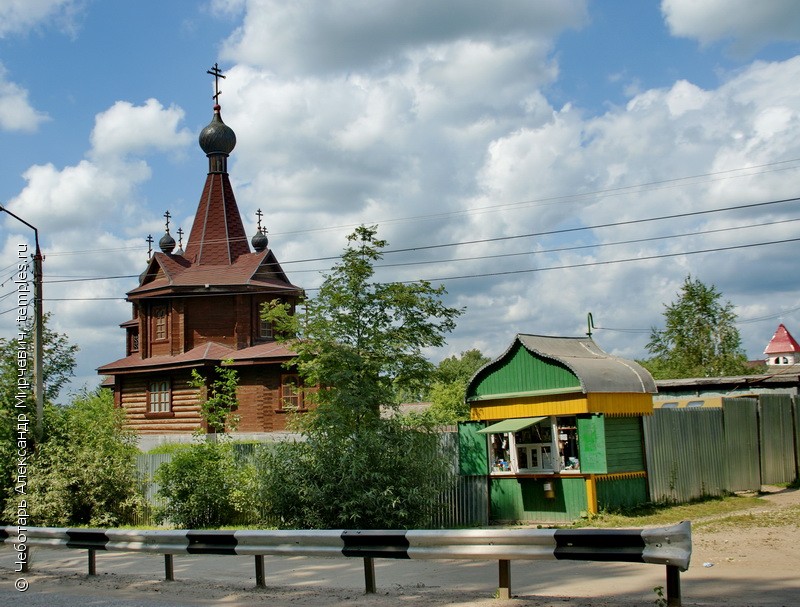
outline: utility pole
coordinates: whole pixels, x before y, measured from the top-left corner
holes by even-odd
[[[35,241],[35,252],[33,256],[34,270],[34,364],[36,413],[35,428],[35,436],[37,443],[41,441],[43,430],[42,422],[43,418],[44,391],[43,384],[43,305],[42,282],[43,273],[42,266],[43,257],[40,250],[38,234],[38,229],[1,205],[0,210],[10,215],[34,231]]]

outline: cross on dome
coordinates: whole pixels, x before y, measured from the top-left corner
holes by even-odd
[[[219,78],[225,79],[226,77],[222,73],[216,62],[213,67],[209,70],[207,70],[207,74],[214,76],[215,80],[215,94],[212,98],[215,100],[215,104],[219,104],[219,97],[221,93],[219,89]]]

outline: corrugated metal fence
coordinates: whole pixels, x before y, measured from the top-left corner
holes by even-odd
[[[791,483],[798,475],[798,445],[800,437],[796,400],[789,395],[759,395],[759,398],[723,398],[722,408],[658,409],[644,419],[645,441],[650,497],[653,502],[685,502],[697,498],[744,490],[758,491],[762,484]]]
[[[759,490],[762,484],[788,483],[797,478],[800,458],[800,423],[797,399],[787,395],[762,394],[757,398],[727,398],[722,400],[722,407],[656,409],[653,415],[644,417],[644,435],[650,497],[653,502],[686,502],[694,499],[737,491]],[[441,435],[442,450],[451,461],[453,485],[441,495],[439,503],[431,511],[431,528],[448,528],[485,526],[489,524],[489,487],[486,475],[458,475],[457,433],[444,431]],[[147,505],[134,525],[152,525],[155,509],[161,505],[153,475],[162,462],[171,461],[171,454],[143,454],[137,458]],[[244,459],[252,459],[260,445],[237,444],[237,455]]]
[[[458,476],[458,467],[457,432],[443,432],[440,437],[443,456],[449,458],[452,484],[440,497],[439,503],[431,507],[431,517],[430,528],[445,528],[476,527],[488,525],[488,485],[486,476]],[[137,526],[147,526],[155,524],[155,514],[158,508],[164,505],[163,501],[158,495],[158,485],[154,477],[156,471],[161,464],[172,460],[172,454],[140,454],[137,459],[138,469],[146,502],[146,506],[132,523]],[[261,448],[269,448],[269,444],[233,443],[238,458],[249,461],[255,460],[257,450]],[[262,522],[268,526],[277,526],[277,521],[270,522],[264,513],[261,512]]]

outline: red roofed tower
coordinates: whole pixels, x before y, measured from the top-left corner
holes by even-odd
[[[792,365],[800,363],[800,345],[792,336],[783,324],[780,324],[765,350],[767,364],[771,366],[779,365]]]
[[[159,242],[160,251],[151,256],[137,286],[126,294],[133,307],[132,319],[120,325],[127,331],[126,357],[100,367],[97,372],[109,376],[106,385],[113,385],[116,404],[126,409],[130,425],[143,434],[189,433],[202,426],[197,390],[189,385],[192,369],[198,369],[208,378],[223,360],[232,360],[239,373],[239,430],[243,432],[266,432],[285,429],[286,401],[302,411],[302,397],[296,393],[297,375],[286,371],[282,365],[293,355],[273,339],[271,328],[259,319],[262,304],[276,298],[294,305],[302,295],[302,290],[290,282],[268,244],[259,209],[258,230],[252,241],[255,252],[251,252],[227,170],[227,160],[236,143],[235,132],[222,121],[220,105],[216,104],[211,122],[201,133],[198,142],[208,158],[208,171],[185,251],[178,250],[169,229],[170,212],[165,213],[167,230]],[[216,65],[209,74],[223,78]]]

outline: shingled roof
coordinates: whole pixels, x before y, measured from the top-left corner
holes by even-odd
[[[142,359],[138,352],[98,368],[98,374],[116,374],[144,372],[157,368],[161,370],[184,368],[191,368],[205,364],[218,364],[226,360],[233,360],[233,366],[268,361],[277,361],[288,360],[296,354],[278,342],[265,343],[239,350],[217,342],[208,342],[181,354],[157,356]]]
[[[268,249],[264,251],[239,255],[232,264],[201,265],[193,264],[183,256],[163,253],[155,253],[141,277],[139,286],[128,292],[128,298],[132,300],[144,297],[159,296],[172,293],[223,288],[227,291],[236,290],[246,291],[250,290],[301,293],[301,289],[290,282],[273,253]]]
[[[535,391],[539,393],[563,393],[564,386],[558,386],[557,373],[539,370],[535,361],[518,363],[516,367],[512,362],[521,348],[553,370],[564,367],[575,378],[574,389],[583,393],[631,393],[648,394],[657,392],[656,385],[650,373],[636,362],[611,355],[603,351],[590,337],[559,337],[525,334],[518,334],[505,352],[479,370],[470,381],[467,391],[467,400],[479,400],[487,396],[478,394],[481,384],[493,375],[504,376],[505,380],[521,387],[512,389],[507,384],[501,392]],[[489,389],[489,395],[498,386]]]

